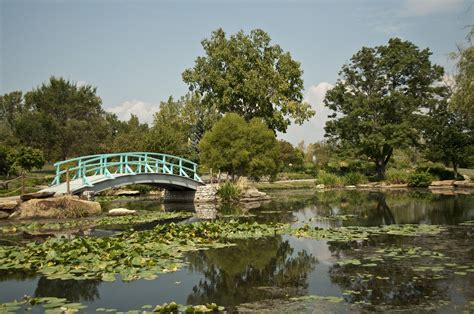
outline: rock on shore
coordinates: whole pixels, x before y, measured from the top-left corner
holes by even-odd
[[[11,218],[21,219],[40,218],[77,218],[101,214],[101,207],[100,203],[91,201],[82,200],[75,196],[59,196],[59,197],[40,199],[33,199],[23,202],[19,205],[17,210],[13,213]]]

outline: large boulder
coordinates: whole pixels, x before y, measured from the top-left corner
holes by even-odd
[[[19,203],[15,200],[0,200],[0,211],[2,211],[9,212],[14,211],[18,204]]]
[[[101,207],[100,203],[91,201],[82,200],[75,196],[59,196],[59,197],[40,199],[32,199],[20,204],[17,211],[13,214],[11,218],[23,219],[38,218],[76,218],[97,215],[101,213]]]

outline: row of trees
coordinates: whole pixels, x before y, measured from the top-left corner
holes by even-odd
[[[275,140],[276,131],[284,132],[291,123],[302,124],[316,113],[303,100],[302,70],[300,64],[278,45],[272,44],[269,35],[259,29],[246,34],[242,31],[228,37],[222,29],[217,29],[209,38],[202,41],[205,54],[196,59],[194,67],[183,71],[182,78],[189,87],[189,93],[177,100],[171,97],[161,104],[151,125],[143,124],[133,115],[129,121],[119,121],[116,116],[105,111],[94,87],[88,85],[82,86],[62,78],[51,77],[49,81],[27,93],[13,92],[0,97],[0,145],[7,154],[23,147],[39,149],[49,161],[82,155],[115,151],[142,151],[163,152],[183,156],[213,168],[228,172],[234,175],[259,175],[273,174],[280,169],[306,171],[315,162],[328,157],[328,151],[373,162],[379,179],[383,179],[395,148],[417,148],[425,150],[430,159],[452,164],[455,169],[473,155],[473,79],[474,49],[471,43],[456,54],[458,69],[453,89],[442,83],[444,69],[430,62],[430,49],[420,49],[413,43],[396,38],[389,40],[388,44],[370,48],[364,47],[352,57],[349,63],[343,66],[335,87],[327,93],[324,103],[334,112],[326,126],[327,143],[318,143],[303,147],[294,147],[287,142]]]

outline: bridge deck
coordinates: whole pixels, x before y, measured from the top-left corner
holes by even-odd
[[[173,190],[196,190],[199,185],[205,185],[201,182],[198,182],[189,178],[174,175],[162,174],[147,173],[143,174],[115,174],[110,176],[100,175],[88,176],[87,178],[91,185],[84,184],[82,179],[77,179],[70,181],[70,192],[73,194],[77,194],[86,191],[100,192],[107,189],[132,184],[151,184],[163,187],[163,188]],[[64,183],[46,188],[41,192],[54,192],[57,194],[63,194],[67,193],[67,183]]]
[[[126,174],[116,174],[111,178],[104,176],[106,175],[101,175],[89,176],[88,178],[91,184],[93,185],[102,182],[106,180],[110,180],[121,176],[126,176]],[[42,190],[42,192],[56,192],[56,194],[63,194],[67,193],[67,183],[65,182],[58,185],[52,186]],[[70,183],[70,187],[71,193],[84,189],[89,186],[83,184],[83,179],[81,178],[79,179],[71,180]]]

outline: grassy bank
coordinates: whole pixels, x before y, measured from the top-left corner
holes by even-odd
[[[258,189],[259,190],[272,190],[295,189],[302,189],[309,188],[307,189],[314,188],[315,186],[315,180],[313,179],[306,179],[304,180],[294,180],[276,181],[272,183],[268,182],[258,182],[252,183],[252,186]]]

